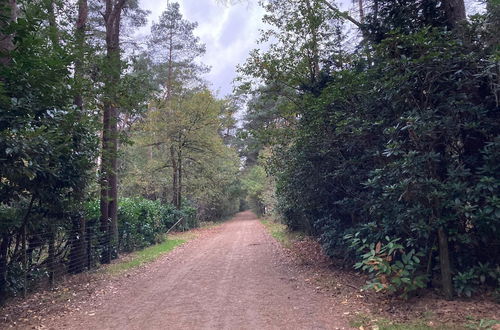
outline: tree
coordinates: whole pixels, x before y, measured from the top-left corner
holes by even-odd
[[[466,21],[466,14],[464,0],[443,0],[443,6],[447,17],[446,21],[448,25],[451,29],[455,28],[461,22]]]
[[[6,30],[9,24],[15,21],[17,16],[17,7],[16,0],[2,0],[0,3],[0,17],[2,18],[0,22],[0,65],[7,65],[10,61],[9,52],[14,49],[13,35]]]
[[[103,15],[106,31],[106,49],[105,74],[104,78],[105,82],[103,110],[102,152],[101,163],[101,202],[100,206],[101,212],[101,221],[102,231],[105,235],[104,244],[105,251],[102,258],[102,263],[109,263],[116,254],[115,248],[117,244],[118,237],[117,216],[118,197],[117,176],[118,138],[118,111],[117,104],[119,103],[117,89],[119,85],[121,72],[120,39],[122,12],[126,4],[127,0],[105,0],[105,11]]]
[[[223,141],[228,138],[220,134],[227,131],[227,126],[231,121],[226,113],[227,101],[217,99],[207,90],[187,92],[183,97],[172,96],[168,102],[162,101],[151,102],[150,108],[143,121],[133,129],[132,138],[133,144],[126,149],[128,161],[123,172],[124,194],[130,196],[138,194],[167,203],[171,202],[178,209],[190,204],[197,207],[200,219],[215,219],[238,211],[241,193],[237,176],[239,170],[239,160],[235,150]],[[151,151],[153,157],[148,157]]]
[[[156,146],[162,146],[167,149],[170,155],[170,161],[172,173],[172,202],[177,208],[181,208],[185,159],[190,159],[196,163],[197,154],[217,152],[217,141],[221,140],[218,134],[219,122],[219,103],[208,90],[198,92],[192,92],[181,97],[172,97],[166,102],[160,102],[159,106],[153,108],[148,117],[148,124],[152,139],[150,144]]]
[[[35,267],[45,267],[50,280],[54,280],[55,258],[61,254],[61,250],[54,242],[56,237],[63,237],[72,230],[64,231],[72,224],[68,220],[82,213],[80,197],[76,192],[87,186],[95,157],[95,135],[92,119],[87,112],[83,114],[73,106],[74,78],[71,70],[73,59],[73,44],[68,32],[50,23],[52,13],[46,2],[19,1],[17,24],[2,27],[2,33],[8,32],[16,36],[15,45],[8,54],[11,59],[6,66],[0,66],[0,75],[3,79],[0,89],[0,106],[2,110],[0,118],[0,144],[3,151],[1,159],[0,210],[0,227],[1,247],[10,253],[0,253],[1,275],[0,288],[2,298],[6,297],[5,291],[16,291],[12,274],[21,269],[26,272]],[[47,251],[39,264],[31,258],[35,251]],[[61,15],[55,21],[66,25],[69,15]],[[21,246],[25,246],[26,258],[22,257]],[[53,38],[57,31],[58,43]]]
[[[75,48],[74,79],[75,81],[73,102],[77,109],[81,114],[79,120],[83,115],[84,108],[83,91],[84,70],[86,42],[86,38],[88,15],[88,0],[78,0],[78,14],[75,26]],[[87,252],[87,235],[86,220],[83,214],[79,213],[73,220],[73,230],[72,245],[70,257],[70,272],[77,273],[84,271],[88,263]],[[78,196],[74,199],[76,203],[84,201],[85,197],[85,187],[78,187],[74,194]],[[83,147],[76,141],[76,148],[79,149]]]
[[[151,36],[148,43],[149,47],[149,55],[155,65],[156,79],[159,85],[163,87],[164,91],[163,99],[168,99],[175,94],[179,95],[183,89],[195,87],[194,83],[200,79],[200,74],[206,72],[207,69],[202,65],[196,63],[195,60],[202,56],[205,52],[205,45],[201,44],[199,38],[195,36],[193,32],[197,25],[184,19],[180,12],[180,7],[178,3],[174,2],[167,5],[167,9],[162,14],[158,22],[153,24],[151,30]]]
[[[429,279],[439,277],[444,295],[449,298],[453,293],[453,286],[485,262],[498,265],[499,259],[491,249],[499,241],[488,232],[498,232],[500,223],[496,214],[498,196],[494,191],[499,179],[491,162],[497,158],[498,128],[497,116],[498,91],[495,49],[489,35],[491,17],[476,18],[473,24],[455,21],[454,28],[462,26],[458,34],[446,23],[461,16],[435,1],[379,1],[369,6],[362,29],[371,53],[369,58],[355,52],[341,58],[344,65],[321,66],[320,79],[311,84],[298,84],[296,77],[308,77],[300,62],[281,62],[290,52],[278,42],[276,47],[253,54],[242,73],[250,75],[250,81],[267,84],[250,90],[259,97],[250,100],[247,117],[262,124],[246,123],[247,134],[271,146],[272,156],[267,164],[268,172],[276,178],[276,191],[280,213],[289,228],[305,231],[318,236],[329,255],[355,263],[377,275],[377,264],[367,257],[378,246],[398,244],[400,252],[390,257],[387,274],[373,276],[370,287],[407,296],[419,288],[433,283]],[[275,35],[300,34],[301,23],[292,14],[289,21],[275,14],[285,12],[285,7],[268,13],[277,20]],[[284,112],[274,110],[277,104],[280,109],[290,108],[295,120],[292,126],[274,124]],[[274,83],[295,89],[285,102],[274,102],[281,96],[287,96],[282,89],[274,89]],[[323,55],[335,64],[336,54],[330,50]],[[306,12],[308,1],[294,2]],[[305,53],[314,54],[314,47],[307,43]],[[492,283],[497,280],[490,278],[486,282]]]

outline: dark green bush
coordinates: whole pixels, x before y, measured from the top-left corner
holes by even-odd
[[[176,230],[189,230],[198,226],[196,215],[196,209],[190,206],[184,206],[181,210],[177,210],[172,204],[163,204],[159,201],[154,201],[143,198],[120,198],[118,208],[118,225],[119,251],[124,252],[129,252],[140,249],[161,242],[165,237],[166,231],[182,218],[183,220],[177,225]],[[94,243],[98,243],[101,234],[99,230],[99,201],[95,200],[87,203],[86,215],[88,218],[91,229],[95,238]],[[96,246],[97,255],[100,247]]]
[[[369,69],[357,71],[363,64],[347,70],[333,72],[317,97],[304,96],[301,118],[287,147],[277,150],[271,172],[277,176],[277,191],[280,210],[288,226],[294,229],[307,231],[320,238],[327,254],[344,258],[366,270],[376,272],[374,288],[383,288],[406,295],[423,286],[439,282],[442,275],[439,253],[444,247],[438,244],[438,232],[445,232],[445,242],[450,252],[451,271],[457,295],[471,295],[481,285],[497,285],[494,279],[474,270],[477,265],[489,263],[494,270],[500,263],[500,114],[498,106],[498,64],[476,26],[467,26],[472,39],[465,43],[446,31],[424,28],[407,35],[395,33],[389,34],[375,47],[374,62]],[[404,249],[392,258],[394,263],[387,262],[372,253],[377,244],[386,244],[386,236],[396,240]],[[349,247],[355,238],[362,240],[366,252],[361,254]],[[408,262],[402,259],[405,254],[412,255]],[[408,271],[407,277],[393,276]],[[378,270],[372,267],[376,261]]]

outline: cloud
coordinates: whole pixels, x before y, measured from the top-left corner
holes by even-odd
[[[211,84],[214,90],[219,90],[222,95],[226,95],[232,93],[232,82],[236,75],[236,66],[245,62],[250,51],[257,47],[256,42],[259,36],[259,29],[264,28],[262,20],[264,9],[259,6],[257,0],[238,1],[231,5],[223,5],[221,0],[178,0],[183,17],[192,22],[198,22],[198,27],[194,32],[206,46],[207,51],[201,61],[212,69],[205,77]],[[141,7],[151,11],[150,23],[157,20],[167,6],[167,0],[140,0]],[[347,10],[352,4],[352,0],[337,0],[342,10]]]
[[[232,90],[232,82],[236,75],[236,66],[245,61],[250,50],[255,48],[255,42],[258,37],[258,31],[263,25],[262,21],[263,9],[258,6],[256,1],[240,3],[231,5],[223,5],[216,0],[180,0],[181,12],[186,20],[199,22],[195,33],[206,46],[207,52],[201,60],[213,69],[207,74],[206,79],[211,83],[214,90],[219,90],[222,95],[230,94]],[[167,1],[147,0],[141,0],[140,3],[143,8],[151,11],[150,23],[157,20],[167,6]]]

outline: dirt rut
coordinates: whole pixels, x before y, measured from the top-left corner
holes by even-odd
[[[243,212],[210,234],[191,242],[171,255],[160,259],[144,273],[135,275],[128,283],[117,288],[116,292],[104,296],[93,311],[86,310],[69,315],[48,326],[53,329],[343,329],[348,328],[338,304],[333,298],[317,292],[307,284],[276,242],[251,212]]]

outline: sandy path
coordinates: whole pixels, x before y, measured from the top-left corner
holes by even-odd
[[[95,311],[78,312],[62,318],[48,327],[54,329],[342,329],[347,327],[339,308],[331,298],[316,292],[304,281],[284,255],[280,247],[251,212],[243,212],[209,235],[204,236],[163,260],[159,260],[147,274],[140,274],[129,281],[128,285],[119,287],[116,293],[104,296]]]

